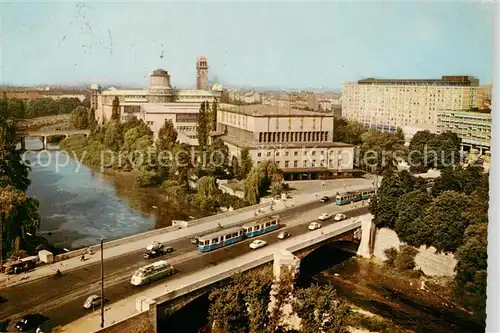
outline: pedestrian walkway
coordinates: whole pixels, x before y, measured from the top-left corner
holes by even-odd
[[[324,195],[333,196],[337,190],[341,192],[347,190],[353,190],[365,188],[367,184],[335,189],[330,186],[322,186],[318,182],[318,189],[317,196],[309,192],[296,193],[292,198],[284,200],[273,200],[274,202],[271,211],[270,207],[262,208],[260,213],[256,214],[257,210],[248,210],[241,213],[234,214],[234,212],[227,214],[221,214],[220,219],[212,220],[185,228],[167,232],[163,234],[146,237],[142,239],[104,249],[104,260],[143,249],[154,241],[169,242],[191,237],[207,231],[222,227],[235,226],[245,221],[267,213],[279,211],[314,202]],[[36,280],[42,278],[55,275],[58,269],[63,272],[101,261],[100,260],[100,251],[97,251],[92,254],[87,256],[85,261],[81,261],[81,257],[78,256],[50,264],[41,266],[32,271],[25,274],[11,275],[0,274],[0,289]]]

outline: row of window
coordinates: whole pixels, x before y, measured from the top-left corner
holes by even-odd
[[[325,160],[320,160],[319,163],[315,160],[312,160],[310,166],[311,167],[325,167]],[[341,168],[341,160],[337,161],[337,163],[334,162],[334,160],[329,160],[329,164],[328,164],[330,168]],[[284,168],[289,168],[291,167],[291,163],[289,163],[293,161],[284,161]],[[308,160],[304,160],[303,162],[302,160],[302,167],[309,167],[309,162]],[[299,161],[294,159],[293,163],[293,167],[298,168],[299,166]],[[281,167],[282,161],[275,161],[278,167]],[[262,162],[260,161],[257,163],[259,164]]]
[[[177,126],[176,129],[178,131],[187,132],[191,132],[196,131],[197,127],[198,126]]]
[[[324,142],[328,140],[328,131],[318,131],[314,132],[259,132],[259,142],[265,142],[263,143],[272,142],[306,142]]]
[[[299,155],[299,151],[293,151],[293,156],[297,156]],[[304,157],[308,155],[308,151],[304,149],[303,153]],[[280,156],[280,151],[275,151],[274,156]],[[267,151],[266,156],[268,156],[268,157],[272,155],[272,152],[271,151]],[[321,150],[320,152],[319,150],[320,156],[324,156],[325,151]],[[312,150],[314,151],[311,151],[311,156],[316,156],[316,151]],[[284,154],[284,156],[289,156],[290,151],[285,151]],[[257,155],[257,157],[262,157],[262,152],[258,152]],[[334,155],[334,151],[330,151],[330,155]],[[343,152],[339,152],[338,155],[341,156]]]

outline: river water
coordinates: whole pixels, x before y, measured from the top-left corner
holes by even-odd
[[[128,174],[105,175],[82,164],[58,149],[40,152],[36,151],[28,153],[24,156],[33,166],[30,174],[31,184],[27,193],[36,197],[40,203],[39,208],[42,220],[39,234],[44,237],[53,245],[59,248],[75,249],[98,243],[102,237],[111,240],[149,230],[171,225],[172,219],[186,219],[190,215],[196,216],[201,213],[191,208],[183,207],[175,202],[168,202],[156,188],[139,188],[135,186],[134,177]],[[41,142],[35,139],[26,141],[26,149],[41,149]],[[53,149],[58,146],[48,146]]]

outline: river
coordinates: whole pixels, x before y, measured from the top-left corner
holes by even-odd
[[[30,174],[31,184],[28,190],[28,194],[36,197],[40,203],[39,209],[42,220],[39,234],[47,239],[50,244],[59,248],[74,249],[98,243],[101,238],[111,240],[149,230],[171,225],[172,219],[187,219],[189,215],[197,216],[202,213],[190,207],[182,207],[177,202],[168,202],[157,188],[137,188],[133,175],[127,174],[105,175],[80,163],[55,147],[50,145],[48,151],[26,153],[26,158],[32,165]],[[34,139],[26,141],[26,149],[41,149],[41,141]]]

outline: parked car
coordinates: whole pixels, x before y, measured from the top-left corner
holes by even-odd
[[[321,214],[318,218],[320,221],[324,221],[329,219],[333,216],[332,215],[331,213],[325,213]]]
[[[327,196],[323,196],[320,200],[320,202],[325,203],[329,201],[331,199]]]
[[[258,240],[255,240],[248,246],[252,249],[257,249],[263,247],[267,245],[267,242],[266,242],[262,240],[256,239]]]
[[[346,215],[341,213],[339,213],[335,215],[334,220],[336,221],[340,221],[346,219]]]
[[[101,304],[101,296],[96,295],[92,295],[88,297],[84,303],[83,306],[85,309],[89,309],[100,306]],[[108,302],[108,299],[104,298],[104,304]]]
[[[170,253],[174,251],[174,247],[164,245],[159,242],[155,241],[152,244],[146,247],[146,251],[144,252],[143,256],[145,259],[149,259],[154,258]]]
[[[277,237],[277,238],[282,240],[291,236],[291,234],[290,233],[286,231],[283,231],[279,233]]]
[[[311,230],[315,230],[321,228],[321,224],[317,222],[313,222],[309,224],[308,229]]]

